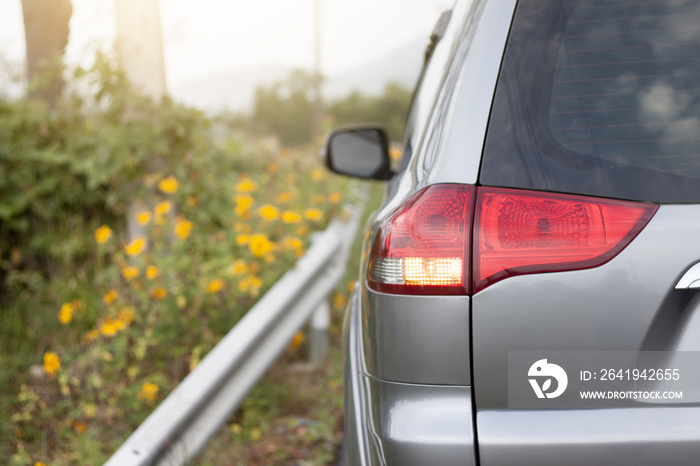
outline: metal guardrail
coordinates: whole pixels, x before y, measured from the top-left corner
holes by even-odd
[[[312,332],[328,320],[324,300],[343,276],[348,256],[363,208],[358,205],[346,210],[346,220],[334,220],[327,229],[316,236],[310,249],[246,314],[239,322],[208,354],[135,431],[107,462],[106,466],[182,465],[192,460],[207,444],[287,346],[295,333],[301,329],[316,310],[312,323]],[[323,347],[323,343],[312,342],[310,346]],[[312,350],[312,360],[319,357],[317,349],[315,357]]]

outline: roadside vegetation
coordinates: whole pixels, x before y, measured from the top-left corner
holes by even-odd
[[[155,103],[132,94],[113,61],[101,55],[90,70],[77,70],[67,83],[72,91],[50,106],[38,99],[0,100],[0,387],[0,455],[9,465],[101,465],[166,395],[182,380],[255,302],[308,248],[312,233],[323,229],[349,199],[350,181],[326,172],[310,138],[290,144],[262,114],[249,118],[245,132],[240,123],[244,117],[212,118],[168,99]],[[306,344],[303,332],[294,337],[285,355],[234,416],[210,450],[204,454],[201,464],[332,464],[342,435],[342,380],[339,345],[341,316],[347,299],[349,285],[357,276],[357,263],[332,298],[333,316],[331,357],[325,366],[311,371],[304,365]],[[346,123],[363,120],[360,105]],[[278,93],[278,107],[293,105]],[[374,198],[381,195],[381,188],[373,188]],[[376,120],[368,109],[367,119]]]

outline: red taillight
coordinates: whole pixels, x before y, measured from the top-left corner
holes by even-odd
[[[369,271],[369,286],[377,291],[407,294],[469,294],[469,272],[470,229],[474,187],[466,185],[433,185],[421,191],[387,218],[380,227],[374,245]]]
[[[479,188],[475,218],[476,225],[474,240],[474,289],[475,293],[500,280],[514,275],[585,269],[600,266],[611,259],[627,246],[649,221],[657,207],[653,205],[580,196],[525,191],[509,189]]]
[[[478,189],[474,219],[474,243],[472,248],[470,241],[474,192],[473,185],[432,185],[420,191],[386,219],[379,228],[370,260],[368,283],[373,290],[401,294],[464,294],[475,293],[500,280],[515,275],[584,269],[600,266],[622,251],[646,225],[656,210],[656,205],[581,196],[483,187]],[[470,254],[473,248],[473,264]]]

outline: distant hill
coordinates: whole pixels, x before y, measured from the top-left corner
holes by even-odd
[[[423,55],[427,41],[424,37],[408,43],[382,58],[339,75],[329,76],[324,86],[324,96],[329,99],[334,99],[343,97],[354,90],[369,94],[378,94],[382,92],[386,83],[391,82],[397,82],[411,88],[415,85],[423,62]]]
[[[255,89],[261,85],[268,85],[283,79],[288,76],[290,69],[282,66],[265,66],[267,67],[244,68],[225,71],[210,75],[173,88],[169,92],[174,99],[199,108],[206,111],[219,111],[224,110],[241,111],[248,110],[252,106]]]
[[[220,111],[225,109],[233,111],[248,111],[253,104],[254,90],[261,85],[270,85],[287,77],[292,69],[281,66],[266,66],[260,67],[234,69],[217,73],[174,87],[170,92],[174,99],[210,112]],[[409,87],[414,86],[422,64],[424,50],[426,43],[425,39],[417,39],[397,49],[385,57],[340,74],[327,76],[324,85],[324,98],[331,100],[341,98],[355,90],[368,94],[380,94],[387,82],[397,82]]]

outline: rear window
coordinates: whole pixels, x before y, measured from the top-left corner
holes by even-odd
[[[567,192],[658,202],[700,202],[700,2],[693,0],[648,1],[632,0],[519,0],[506,51],[490,120],[480,178],[481,184]]]

